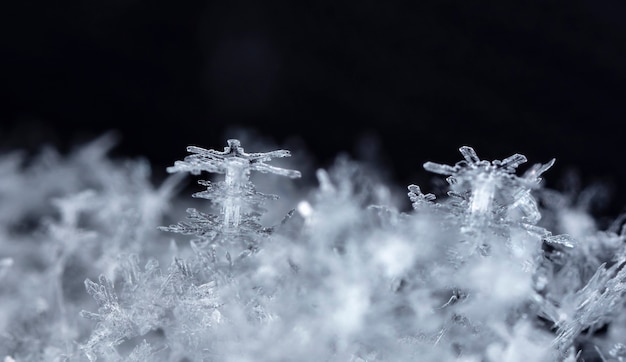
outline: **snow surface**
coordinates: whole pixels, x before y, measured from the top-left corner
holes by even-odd
[[[471,147],[460,147],[463,160],[454,165],[427,162],[424,169],[448,177],[448,195],[424,194],[418,185],[409,185],[406,202],[414,207],[409,213],[389,200],[390,190],[366,165],[340,157],[332,168],[317,171],[318,187],[287,195],[292,211],[267,223],[273,203],[287,189],[271,182],[263,189],[279,196],[259,192],[250,175],[260,172],[272,177],[299,178],[300,172],[267,164],[274,158],[289,157],[289,150],[246,154],[238,140],[228,140],[224,152],[189,146],[190,155],[167,170],[174,174],[160,185],[151,184],[149,163],[141,160],[114,160],[106,156],[114,141],[105,136],[64,157],[50,148],[29,161],[19,152],[0,155],[0,357],[8,361],[506,361],[626,361],[625,265],[624,230],[599,230],[587,211],[574,203],[571,196],[543,188],[541,177],[555,160],[517,172],[527,159],[519,153],[502,160],[482,161]],[[205,190],[194,193],[195,201],[179,193],[182,176],[206,172],[225,176],[198,182]]]

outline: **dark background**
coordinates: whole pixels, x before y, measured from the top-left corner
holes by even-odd
[[[626,74],[626,4],[622,1],[430,1],[185,1],[177,2],[128,0],[54,2],[50,1],[2,1],[0,16],[0,149],[36,149],[46,143],[65,149],[114,129],[122,136],[116,154],[148,157],[157,171],[184,157],[186,144],[221,149],[233,126],[252,130],[280,145],[299,145],[315,157],[316,166],[324,166],[343,150],[361,159],[375,156],[397,184],[429,183],[421,165],[428,160],[449,163],[459,160],[458,146],[471,144],[485,159],[503,158],[517,152],[527,155],[531,163],[558,159],[554,169],[546,174],[549,187],[559,188],[568,171],[577,170],[583,186],[602,181],[614,192],[603,212],[616,215],[626,203],[626,192],[620,188],[626,181],[623,122],[626,109],[624,102]],[[377,140],[377,149],[363,139]]]

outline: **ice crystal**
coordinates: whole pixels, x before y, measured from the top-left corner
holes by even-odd
[[[204,213],[193,208],[187,210],[188,216],[187,220],[171,226],[160,229],[188,235],[199,237],[193,241],[197,248],[212,245],[237,242],[243,244],[242,252],[256,249],[257,237],[270,233],[272,229],[261,225],[260,218],[265,210],[262,206],[266,201],[276,199],[277,196],[264,194],[256,191],[254,184],[250,180],[250,172],[254,171],[295,178],[301,177],[300,172],[265,164],[275,158],[290,157],[290,152],[286,150],[279,150],[262,153],[246,153],[237,139],[229,139],[223,152],[191,146],[186,149],[193,154],[180,161],[176,161],[174,166],[168,168],[168,172],[189,172],[196,175],[202,171],[225,174],[225,180],[221,182],[199,181],[200,185],[205,186],[206,190],[194,194],[193,197],[206,199],[220,208],[219,215]]]
[[[459,203],[468,204],[465,211],[469,223],[476,222],[482,218],[498,222],[518,220],[523,222],[536,223],[540,217],[535,200],[528,192],[539,186],[540,176],[553,165],[554,159],[546,164],[537,164],[530,169],[521,177],[515,176],[515,171],[519,166],[527,161],[526,157],[520,154],[515,154],[501,161],[497,160],[491,161],[480,160],[473,148],[465,146],[459,149],[465,160],[457,163],[453,166],[429,162],[423,164],[426,170],[436,173],[450,176],[446,179],[451,186],[450,196],[459,199]]]
[[[408,188],[410,192],[408,194],[410,200],[411,200],[413,208],[418,211],[422,206],[426,205],[433,204],[433,202],[436,198],[434,194],[430,193],[426,194],[423,194],[419,186],[415,185],[410,185]]]

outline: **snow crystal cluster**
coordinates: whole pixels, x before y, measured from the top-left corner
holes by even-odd
[[[517,171],[527,158],[518,153],[502,160],[482,161],[471,147],[460,147],[463,160],[453,165],[426,162],[425,170],[447,177],[448,193],[436,196],[410,184],[406,204],[413,203],[410,213],[389,202],[389,189],[360,163],[340,157],[332,168],[317,170],[318,184],[292,200],[292,211],[267,223],[268,208],[279,196],[258,192],[251,175],[263,172],[273,177],[300,178],[300,171],[270,165],[271,160],[291,156],[287,149],[247,154],[238,140],[230,139],[223,151],[190,146],[188,156],[167,169],[172,175],[159,186],[153,186],[146,161],[118,161],[107,156],[113,140],[105,136],[64,157],[50,148],[33,157],[18,153],[0,155],[0,357],[6,361],[223,361],[228,362],[287,361],[626,361],[626,231],[616,227],[600,231],[591,216],[569,196],[543,187],[541,178],[555,160]],[[181,180],[188,174],[215,177],[197,182],[205,189],[194,194],[195,202],[180,194]],[[177,215],[186,208],[186,217],[177,221]]]

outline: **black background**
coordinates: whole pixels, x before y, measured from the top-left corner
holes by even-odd
[[[623,122],[625,113],[626,45],[626,3],[619,1],[412,1],[163,1],[128,0],[51,2],[23,0],[0,4],[0,149],[34,149],[49,143],[63,150],[113,129],[122,136],[116,154],[147,157],[159,170],[184,156],[186,144],[221,149],[232,128],[245,127],[281,145],[299,145],[314,155],[316,164],[322,167],[343,150],[358,158],[373,154],[397,184],[425,183],[428,178],[421,166],[427,160],[448,163],[459,161],[458,146],[471,144],[484,159],[500,159],[517,152],[527,155],[531,163],[558,159],[554,169],[546,175],[548,185],[558,188],[568,170],[578,170],[583,186],[600,180],[610,186],[614,195],[604,212],[617,214],[626,203],[626,192],[620,188],[626,181]],[[364,147],[363,139],[377,140],[378,148]]]

